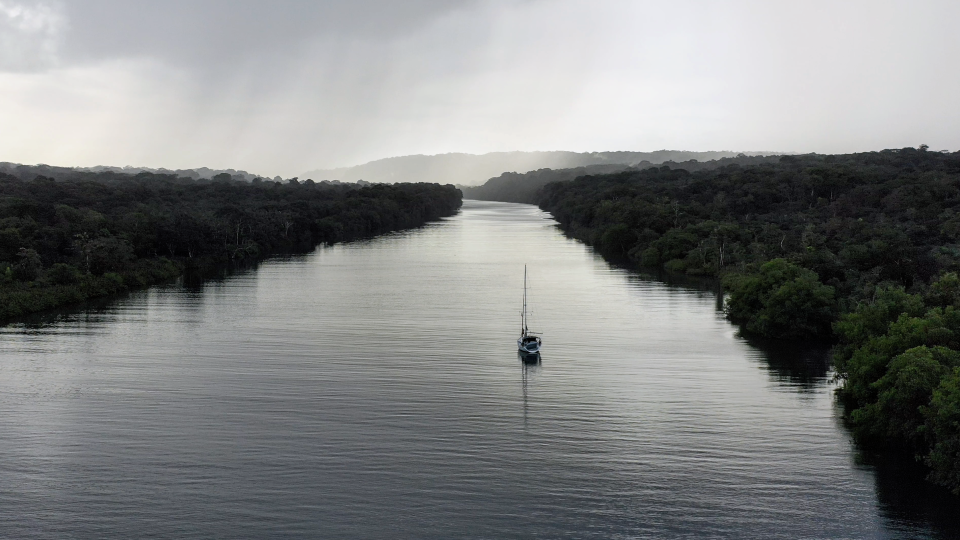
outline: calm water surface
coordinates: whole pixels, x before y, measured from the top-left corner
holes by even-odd
[[[648,280],[606,264],[582,245],[563,237],[546,214],[531,206],[467,201],[462,214],[419,230],[320,250],[308,256],[278,260],[199,288],[158,286],[97,308],[75,311],[41,323],[0,328],[0,536],[11,538],[252,537],[317,536],[355,538],[700,538],[948,538],[958,532],[943,506],[926,502],[924,490],[902,491],[869,465],[859,465],[832,398],[828,372],[805,351],[763,351],[740,339],[718,311],[715,294]],[[524,263],[530,267],[533,326],[543,332],[545,347],[540,366],[520,363],[515,350]]]

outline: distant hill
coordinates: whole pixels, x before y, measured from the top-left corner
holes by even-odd
[[[313,170],[301,174],[301,179],[355,181],[361,179],[371,182],[385,183],[404,182],[425,182],[445,184],[457,184],[465,186],[480,185],[488,179],[506,172],[523,173],[540,169],[565,169],[597,165],[634,165],[644,161],[654,164],[659,164],[667,161],[710,160],[737,156],[737,152],[720,151],[714,152],[700,152],[661,150],[652,152],[588,152],[582,153],[562,151],[538,152],[495,152],[479,155],[460,153],[432,155],[415,155],[387,158],[351,167]],[[749,155],[765,155],[773,152],[754,152]]]
[[[729,165],[751,166],[766,163],[778,163],[781,156],[775,155],[749,155],[741,154],[737,156],[705,161],[693,159],[679,163],[671,160],[655,164],[646,160],[634,165],[608,164],[561,169],[552,169],[546,168],[524,173],[506,172],[489,180],[481,186],[460,186],[465,198],[484,200],[537,204],[539,190],[548,183],[570,181],[582,176],[614,173],[630,169],[641,170],[656,166],[671,169],[684,169],[691,172],[714,169]]]

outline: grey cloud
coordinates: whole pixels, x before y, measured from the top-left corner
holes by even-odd
[[[0,71],[34,71],[57,65],[61,39],[65,24],[65,18],[60,4],[45,2],[31,2],[0,0]]]
[[[0,6],[27,6],[42,15],[32,27],[4,10],[0,17],[0,116],[6,129],[0,131],[0,160],[82,165],[104,164],[180,168],[241,168],[263,174],[291,176],[310,169],[340,167],[397,155],[524,150],[757,150],[843,152],[928,143],[935,148],[957,148],[960,86],[960,34],[953,29],[960,5],[951,0],[877,2],[873,0],[768,2],[756,0],[702,1],[582,0],[346,1],[158,0],[0,0]]]
[[[281,0],[268,2],[249,0],[171,0],[160,2],[148,0],[77,0],[68,5],[67,14],[72,24],[68,36],[71,60],[78,61],[120,57],[152,57],[178,64],[211,69],[253,56],[292,54],[304,42],[323,37],[376,40],[391,39],[416,30],[427,22],[450,11],[472,5],[475,0],[379,0],[337,0],[320,2]]]

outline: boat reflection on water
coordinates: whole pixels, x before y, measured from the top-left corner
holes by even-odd
[[[528,384],[530,377],[540,371],[541,363],[541,356],[539,352],[533,353],[518,351],[518,358],[520,359],[523,414],[523,423],[525,430],[528,426]]]
[[[541,356],[540,352],[535,352],[531,353],[520,350],[518,352],[518,357],[524,365],[541,365]]]

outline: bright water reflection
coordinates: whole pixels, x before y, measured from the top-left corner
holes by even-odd
[[[873,468],[855,465],[850,441],[838,419],[823,358],[806,351],[764,351],[739,338],[718,311],[714,293],[662,284],[607,265],[584,246],[561,236],[547,216],[530,206],[468,201],[461,215],[421,230],[317,250],[313,255],[266,262],[260,268],[191,290],[175,286],[159,287],[40,325],[16,325],[0,330],[0,537],[249,537],[310,536],[379,538],[560,537],[896,538],[949,536],[949,519],[879,498]],[[545,334],[542,362],[522,363],[515,350],[523,264],[531,271],[532,326]]]

